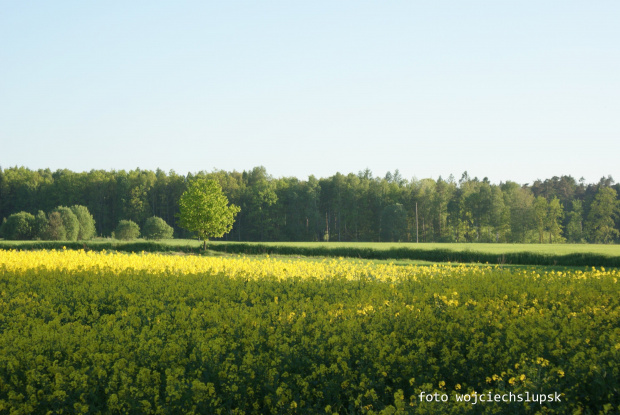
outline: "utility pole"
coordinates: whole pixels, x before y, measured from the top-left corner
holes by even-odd
[[[418,206],[417,201],[415,205],[416,207],[416,243],[419,243],[419,238],[418,221]]]

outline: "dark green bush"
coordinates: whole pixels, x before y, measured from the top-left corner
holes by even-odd
[[[171,239],[173,236],[173,228],[166,223],[162,218],[154,217],[156,216],[146,219],[142,232],[143,236],[147,239],[153,239],[157,240],[162,239]]]
[[[35,224],[35,217],[31,214],[24,211],[10,215],[3,224],[2,228],[2,232],[4,239],[11,240],[30,240],[34,238]]]
[[[130,220],[121,220],[118,225],[114,232],[113,238],[121,240],[132,240],[137,239],[140,235],[140,229],[138,225],[134,222]]]

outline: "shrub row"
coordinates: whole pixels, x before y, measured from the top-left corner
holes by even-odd
[[[71,207],[59,206],[53,211],[47,214],[43,211],[39,210],[36,216],[24,211],[13,214],[3,220],[0,229],[0,235],[4,238],[10,240],[67,240],[71,241],[82,240],[89,240],[95,236],[95,221],[93,217],[85,206],[75,205]]]
[[[107,241],[79,241],[75,242],[63,241],[28,241],[16,243],[0,241],[0,249],[7,250],[60,250],[64,249],[77,250],[83,249],[87,251],[108,251],[131,252],[174,252],[199,253],[203,250],[192,246],[171,245],[164,242],[150,241],[139,241],[125,242],[115,239]]]

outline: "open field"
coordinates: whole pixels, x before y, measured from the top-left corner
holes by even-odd
[[[107,253],[64,250],[56,251],[0,251],[0,413],[182,413],[261,414],[265,413],[440,414],[619,413],[620,405],[620,270],[552,271],[540,266],[524,269],[466,265],[397,266],[350,260],[298,261],[287,259],[182,255]],[[489,395],[514,396],[514,401],[480,402]],[[431,402],[418,397],[436,393],[448,402]],[[536,402],[526,401],[535,394]]]
[[[215,241],[209,242],[209,246],[232,244],[264,245],[269,247],[280,246],[307,248],[321,248],[334,249],[349,248],[379,250],[404,249],[429,251],[436,250],[446,250],[460,252],[474,252],[487,253],[499,255],[509,253],[533,252],[551,255],[563,255],[577,253],[583,253],[613,256],[620,256],[620,245],[596,244],[505,244],[483,243],[401,243],[345,242],[289,242],[285,243],[279,242],[238,242]],[[165,243],[184,245],[199,245],[198,241],[188,240],[170,240]]]
[[[330,249],[351,248],[358,248],[376,250],[405,249],[429,251],[436,250],[447,250],[459,252],[475,252],[496,254],[509,253],[532,252],[554,255],[563,255],[575,253],[584,253],[614,256],[620,256],[620,245],[612,244],[506,244],[484,243],[420,243],[358,242],[246,242],[208,241],[209,246],[244,244],[249,245],[255,245],[272,247],[279,246],[307,248],[326,248]],[[173,247],[187,247],[198,248],[202,247],[202,242],[194,239],[169,239],[155,242],[160,243]],[[113,243],[121,245],[139,242],[152,243],[142,239],[127,242],[106,238],[85,241],[88,245],[105,244]],[[14,241],[0,240],[0,245],[18,247],[25,244],[33,243],[33,241]],[[48,244],[57,245],[63,242],[53,241]],[[45,241],[36,241],[45,245]]]

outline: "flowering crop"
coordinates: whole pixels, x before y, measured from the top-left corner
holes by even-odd
[[[603,269],[563,270],[528,269],[510,270],[487,266],[412,266],[378,265],[347,260],[302,261],[237,257],[210,257],[59,250],[55,251],[0,251],[0,413],[505,413],[620,412],[620,271]],[[560,402],[473,405],[466,402],[420,402],[420,393],[468,393],[563,394]]]

